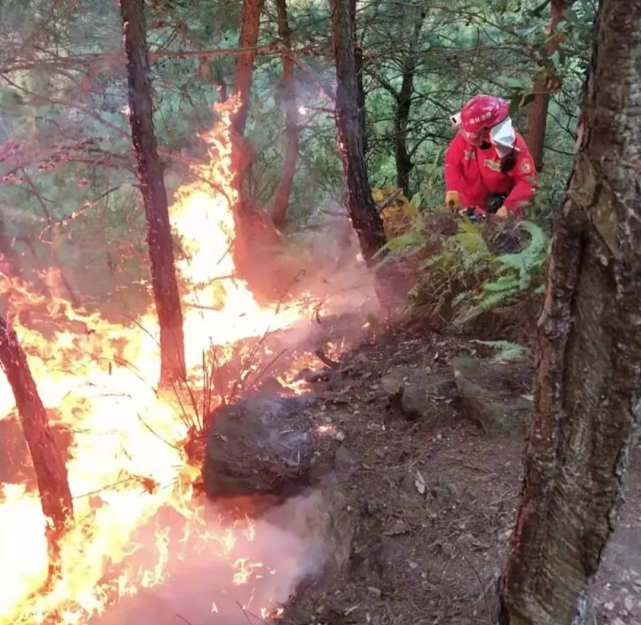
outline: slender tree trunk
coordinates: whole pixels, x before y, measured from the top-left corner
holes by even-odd
[[[359,111],[359,117],[360,131],[362,138],[362,147],[363,155],[366,155],[368,148],[366,118],[366,96],[364,86],[364,66],[363,49],[358,40],[357,31],[356,8],[357,0],[350,0],[349,4],[350,12],[350,19],[354,26],[354,55],[357,93],[357,103]]]
[[[138,176],[145,209],[153,295],[159,320],[161,357],[161,383],[166,383],[185,374],[183,320],[174,264],[173,246],[163,170],[158,153],[153,121],[153,112],[144,16],[144,0],[121,0],[120,5],[123,24],[128,78],[128,95],[133,144],[137,160]]]
[[[59,541],[63,534],[73,523],[73,508],[66,467],[62,456],[57,447],[50,428],[46,411],[40,398],[23,350],[14,331],[8,327],[6,320],[0,314],[0,364],[6,375],[14,394],[22,427],[35,470],[43,512],[50,521],[46,529],[51,573],[55,570],[59,554]]]
[[[233,120],[233,130],[241,138],[244,134],[249,108],[256,52],[259,35],[260,19],[264,4],[264,0],[243,0],[241,18],[241,30],[239,40],[239,48],[246,51],[237,54],[233,90],[235,95],[240,98],[240,106]]]
[[[368,150],[367,131],[366,97],[364,85],[364,62],[362,46],[356,41],[354,50],[355,58],[355,65],[357,84],[357,103],[359,111],[360,132],[361,132],[363,147],[363,155],[365,156]]]
[[[299,118],[296,98],[294,72],[295,64],[291,56],[283,53],[282,58],[283,67],[282,82],[282,100],[284,104],[286,115],[286,125],[285,129],[286,143],[286,149],[281,180],[275,195],[272,217],[274,225],[282,231],[285,225],[292,186],[297,164],[300,131]],[[287,49],[291,50],[292,46],[291,30],[288,23],[286,0],[276,0],[276,5],[278,16],[278,27],[280,38]]]
[[[402,189],[407,197],[410,193],[410,176],[414,166],[411,156],[407,146],[408,130],[412,100],[414,92],[414,77],[418,61],[417,48],[419,43],[421,29],[427,13],[422,7],[414,24],[407,54],[403,59],[402,78],[401,88],[397,98],[397,105],[395,113],[395,131],[396,135],[395,146],[395,152],[397,175],[397,187]]]
[[[641,189],[632,170],[641,157],[641,3],[633,0],[602,0],[597,18],[592,67],[587,87],[586,102],[579,130],[579,148],[569,188],[555,232],[545,306],[539,325],[535,406],[525,454],[525,479],[509,558],[500,586],[502,625],[583,625],[587,618],[587,590],[601,563],[603,551],[616,523],[618,505],[630,451],[636,440],[641,420],[641,319],[639,297],[641,286]]]
[[[245,188],[244,179],[251,167],[251,152],[249,144],[244,137],[245,128],[248,115],[257,45],[259,36],[260,21],[264,0],[243,0],[239,43],[239,47],[245,51],[237,55],[233,94],[240,99],[240,105],[232,120],[232,155],[235,177],[233,183],[238,195],[238,201],[234,209],[236,233],[233,255],[237,273],[250,282],[255,295],[268,299],[272,297],[268,278],[265,274],[266,265],[273,259],[265,249],[272,249],[280,243],[280,234],[263,208],[257,206]]]
[[[386,243],[381,219],[372,197],[363,151],[363,134],[358,103],[358,91],[354,47],[355,27],[350,8],[351,0],[330,0],[332,38],[337,72],[336,113],[340,150],[347,192],[347,206],[353,226],[357,233],[364,258],[369,265],[375,253]]]
[[[549,105],[552,91],[557,89],[556,82],[545,71],[536,80],[534,86],[534,99],[531,103],[528,116],[526,141],[534,159],[536,168],[540,171],[543,166],[544,151]],[[551,15],[550,38],[548,46],[548,58],[552,56],[559,48],[559,39],[556,26],[563,20],[564,11],[573,4],[575,0],[550,0],[551,8]]]

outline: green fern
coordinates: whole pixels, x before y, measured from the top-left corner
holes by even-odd
[[[497,257],[492,277],[484,280],[479,293],[476,297],[468,301],[468,307],[457,315],[454,321],[455,325],[463,325],[496,308],[506,305],[516,295],[530,289],[534,281],[540,278],[544,266],[548,258],[550,244],[549,239],[540,227],[530,222],[522,222],[518,224],[530,234],[530,243],[527,248],[516,254],[505,254]],[[540,289],[538,285],[536,292]]]
[[[504,364],[516,361],[521,360],[527,356],[530,350],[526,347],[518,343],[514,343],[509,341],[484,341],[476,340],[471,342],[473,342],[487,346],[497,351],[492,361],[498,364]]]

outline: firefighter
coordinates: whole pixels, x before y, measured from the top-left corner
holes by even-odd
[[[532,156],[522,136],[514,130],[509,115],[509,105],[504,99],[486,95],[477,95],[468,102],[459,113],[451,118],[453,125],[458,131],[447,151],[445,161],[446,205],[453,210],[473,210],[480,214],[493,214],[504,219],[519,213],[520,209],[532,200],[535,194],[538,179]]]

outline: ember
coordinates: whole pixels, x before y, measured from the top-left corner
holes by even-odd
[[[116,603],[126,603],[174,579],[181,586],[200,589],[205,613],[229,617],[237,603],[263,602],[255,611],[272,616],[283,613],[278,602],[286,600],[306,566],[303,540],[251,524],[248,520],[231,527],[218,520],[211,525],[212,507],[194,494],[194,483],[201,470],[192,464],[184,448],[191,429],[203,426],[203,396],[210,392],[210,372],[205,356],[216,346],[216,366],[225,367],[234,357],[251,369],[257,367],[243,341],[306,321],[310,298],[260,307],[246,283],[236,278],[230,248],[235,238],[232,206],[237,199],[232,185],[229,126],[235,104],[232,99],[217,107],[221,121],[204,139],[210,150],[210,163],[194,172],[199,181],[180,190],[171,211],[172,224],[182,244],[183,258],[176,265],[183,283],[190,287],[183,298],[188,391],[195,404],[185,405],[179,392],[160,394],[156,391],[160,373],[157,321],[153,309],[128,325],[119,325],[77,309],[61,297],[48,298],[30,293],[28,285],[0,280],[0,291],[11,291],[14,324],[51,420],[73,434],[67,466],[75,510],[75,525],[66,535],[61,546],[61,574],[43,591],[48,569],[44,519],[37,493],[21,484],[5,484],[0,487],[0,553],[0,624],[54,623],[123,622],[103,614]],[[49,337],[27,325],[22,316],[28,310],[45,309],[60,329]],[[3,375],[0,379],[0,421],[14,413],[13,395]],[[246,597],[232,593],[233,586],[251,585]],[[284,560],[280,550],[288,547],[290,556]]]

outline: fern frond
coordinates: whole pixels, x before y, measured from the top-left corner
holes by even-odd
[[[488,341],[474,340],[473,342],[487,346],[497,351],[492,361],[498,364],[503,364],[520,360],[524,358],[528,354],[530,350],[521,344],[503,340],[497,341]]]

